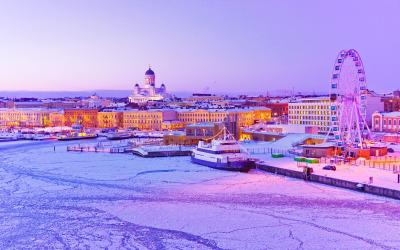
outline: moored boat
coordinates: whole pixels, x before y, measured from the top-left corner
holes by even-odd
[[[193,163],[195,163],[213,168],[223,170],[233,171],[248,172],[252,167],[252,162],[249,157],[249,154],[243,149],[242,149],[237,140],[236,141],[231,135],[229,139],[226,134],[226,128],[223,129],[224,135],[223,139],[213,139],[210,144],[203,141],[199,141],[198,146],[192,150],[192,154],[191,159]]]
[[[129,139],[134,137],[135,136],[131,133],[123,132],[113,132],[115,133],[111,133],[107,134],[106,138],[109,140],[116,140]]]
[[[0,133],[0,142],[17,141],[19,138],[18,134],[12,133]]]
[[[75,135],[67,135],[59,136],[57,139],[60,141],[66,141],[75,140],[92,139],[97,138],[97,135],[95,134],[77,134]]]

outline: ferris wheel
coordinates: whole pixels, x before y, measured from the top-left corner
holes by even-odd
[[[335,62],[331,80],[330,93],[331,125],[331,131],[338,146],[345,147],[358,147],[363,148],[364,146],[363,140],[369,135],[369,129],[366,120],[366,98],[367,92],[365,70],[359,53],[356,50],[353,49],[349,50],[342,50],[338,55]]]

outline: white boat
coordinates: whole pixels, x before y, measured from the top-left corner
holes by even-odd
[[[247,172],[252,168],[252,162],[249,158],[249,155],[230,134],[228,139],[226,128],[223,128],[224,137],[221,139],[213,139],[210,144],[203,141],[199,141],[198,146],[192,150],[192,154],[191,158],[192,162],[202,165],[217,169],[232,171],[236,171]]]
[[[114,132],[112,133],[108,133],[106,137],[109,140],[119,140],[132,138],[135,136],[131,133],[125,132]]]
[[[49,135],[43,134],[34,134],[31,139],[34,140],[42,141],[43,140],[50,140],[57,139],[57,137]]]
[[[19,135],[14,133],[0,133],[0,142],[15,141],[17,141],[19,139]]]

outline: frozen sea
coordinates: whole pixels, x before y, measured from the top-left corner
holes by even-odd
[[[203,249],[400,249],[400,201],[360,193],[273,175],[254,170],[247,174],[220,171],[190,163],[189,157],[143,159],[127,154],[83,153],[66,152],[67,142],[14,142],[0,144],[0,249]]]

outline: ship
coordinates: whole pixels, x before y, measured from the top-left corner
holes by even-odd
[[[81,133],[77,134],[73,134],[63,135],[56,138],[60,141],[83,140],[84,139],[93,139],[97,138],[97,134],[92,134]]]
[[[233,136],[228,133],[225,127],[222,130],[224,135],[222,139],[214,139],[209,143],[203,141],[199,141],[197,147],[192,150],[191,161],[194,163],[202,165],[221,170],[234,171],[247,172],[251,169],[254,162],[249,158],[249,154],[241,147],[237,140],[234,139]]]
[[[98,137],[98,135],[93,133],[88,133],[84,131],[84,128],[82,124],[81,125],[79,121],[77,122],[71,126],[71,132],[65,135],[58,136],[57,139],[57,140],[62,141],[81,140],[86,139],[93,139]]]
[[[18,135],[13,133],[0,133],[0,142],[2,142],[17,141],[19,139]]]
[[[110,140],[120,140],[133,138],[135,136],[131,133],[125,132],[111,132],[113,133],[108,133],[106,136],[107,139]]]

